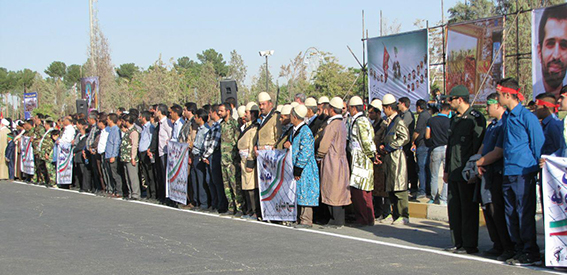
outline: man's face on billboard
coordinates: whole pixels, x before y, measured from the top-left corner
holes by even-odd
[[[545,28],[545,36],[542,44],[538,45],[538,51],[541,59],[542,71],[545,83],[549,86],[553,88],[561,87],[562,82],[565,77],[567,69],[567,20],[560,20],[552,18],[549,18],[546,23]]]

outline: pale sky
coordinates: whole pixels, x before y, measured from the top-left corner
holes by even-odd
[[[362,59],[362,47],[360,39],[362,34],[361,12],[365,9],[366,25],[370,37],[379,35],[380,9],[389,22],[396,20],[401,23],[402,31],[411,31],[417,29],[412,25],[416,19],[427,19],[431,27],[441,20],[441,0],[369,1],[194,1],[99,0],[97,5],[99,23],[109,42],[113,64],[133,63],[145,69],[161,56],[166,63],[171,58],[187,56],[196,61],[196,54],[211,47],[223,54],[227,64],[233,48],[242,56],[248,71],[248,84],[252,76],[257,74],[264,60],[257,52],[261,50],[275,50],[274,55],[269,58],[269,68],[273,75],[278,75],[280,66],[286,64],[300,52],[312,47],[334,54],[342,65],[349,67],[359,67],[347,48],[347,44]],[[68,65],[86,62],[89,39],[89,25],[88,0],[63,1],[29,0],[0,0],[0,66],[12,70],[28,68],[42,73],[52,61],[63,61]],[[444,0],[445,11],[456,4],[457,0]]]

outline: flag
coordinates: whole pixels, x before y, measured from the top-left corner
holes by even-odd
[[[388,78],[389,60],[390,56],[387,50],[386,46],[384,46],[384,51],[383,64],[384,78],[384,82],[387,83]]]

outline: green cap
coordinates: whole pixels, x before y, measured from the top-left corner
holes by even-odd
[[[461,85],[459,85],[454,87],[453,87],[450,92],[450,96],[459,97],[463,97],[468,96],[470,95],[468,90],[465,86]]]

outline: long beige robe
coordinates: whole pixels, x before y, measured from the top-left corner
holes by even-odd
[[[342,119],[329,119],[330,123],[325,127],[317,154],[317,158],[322,158],[321,165],[321,199],[323,203],[332,206],[343,206],[351,204],[351,196],[349,182],[350,171],[346,153],[346,143],[347,131]]]
[[[7,137],[10,132],[9,128],[3,127],[0,131],[0,179],[8,179],[9,177],[9,173],[5,155],[5,151],[8,141],[8,137]]]
[[[254,163],[255,157],[253,148],[256,143],[257,139],[257,126],[249,127],[250,123],[248,123],[245,128],[245,132],[242,134],[237,143],[237,147],[239,151],[241,162],[241,176],[242,190],[253,190],[258,187],[256,178],[256,167],[254,167],[252,172],[246,172],[247,163],[252,164]]]
[[[386,150],[389,153],[385,155],[383,165],[386,181],[386,192],[399,191],[406,191],[408,187],[406,158],[402,148],[405,145],[409,142],[409,131],[403,120],[398,116],[391,118],[385,133],[383,142]]]

